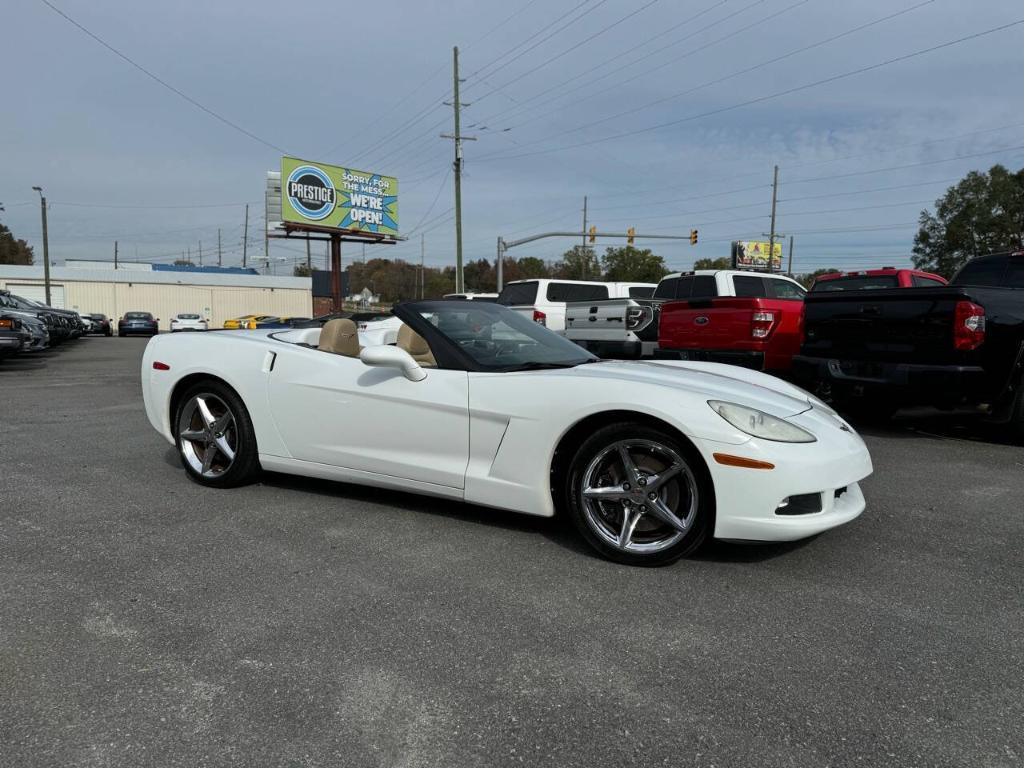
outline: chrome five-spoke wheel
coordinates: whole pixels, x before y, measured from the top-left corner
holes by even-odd
[[[197,475],[210,479],[219,477],[229,470],[234,463],[238,450],[238,430],[234,416],[228,404],[217,395],[210,392],[202,392],[192,396],[181,409],[178,424],[180,451],[184,460]]]
[[[695,520],[700,498],[697,482],[687,462],[671,447],[649,439],[618,440],[597,453],[584,471],[580,490],[586,520],[594,532],[609,545],[623,552],[643,554],[663,551],[677,544],[690,529]]]
[[[613,423],[597,429],[583,441],[575,452],[564,475],[565,509],[581,536],[600,553],[611,560],[631,565],[662,565],[670,563],[697,550],[714,530],[715,494],[710,475],[700,455],[684,436],[652,424],[626,421]]]

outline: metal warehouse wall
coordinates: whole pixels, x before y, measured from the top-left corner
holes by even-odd
[[[135,282],[104,283],[61,279],[51,281],[52,286],[60,285],[64,287],[65,307],[83,313],[102,313],[116,320],[128,311],[149,311],[159,318],[161,330],[169,330],[170,319],[174,314],[192,312],[198,313],[211,320],[211,327],[221,327],[225,320],[247,314],[262,314],[284,316],[312,316],[312,296],[310,290],[283,288],[167,284]],[[41,280],[0,278],[0,287],[6,287],[7,283],[18,285],[43,285]]]

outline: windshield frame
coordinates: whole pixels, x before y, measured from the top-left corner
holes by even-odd
[[[422,314],[447,309],[462,311],[472,310],[488,314],[501,315],[507,313],[518,320],[533,323],[507,306],[489,302],[474,303],[463,300],[428,300],[404,302],[393,307],[393,314],[423,337],[427,341],[440,369],[495,373],[503,373],[544,368],[557,369],[574,367],[581,364],[601,361],[596,356],[565,338],[535,323],[538,333],[548,334],[578,350],[579,359],[566,361],[564,365],[542,363],[538,365],[527,363],[505,366],[488,366],[475,359],[458,344],[426,319]]]

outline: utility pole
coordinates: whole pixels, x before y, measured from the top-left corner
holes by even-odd
[[[792,278],[793,272],[793,261],[794,241],[794,237],[791,235],[789,239],[789,248],[788,269],[788,273]]]
[[[425,254],[425,243],[424,234],[421,232],[421,253],[420,276],[420,299],[424,299],[424,285],[425,281],[424,276]]]
[[[203,266],[202,244],[200,239],[198,245],[198,252],[199,266]]]
[[[248,229],[249,205],[246,203],[245,210],[245,220],[243,238],[243,256],[242,265],[245,269],[247,262],[247,251]]]
[[[583,217],[582,240],[582,245],[585,250],[587,243],[586,231],[587,229],[587,196],[584,196],[583,207]]]
[[[48,236],[47,205],[46,198],[43,194],[42,188],[38,186],[33,186],[33,190],[39,192],[41,201],[42,232],[43,244],[44,274],[44,280],[45,302],[48,307],[51,303],[50,266],[50,261],[48,253]]]
[[[222,266],[222,251],[221,230],[222,229],[218,228],[218,249],[217,251],[218,255],[217,266],[220,267]]]
[[[114,269],[117,270],[118,268],[118,241],[115,240],[114,247]]]
[[[774,250],[776,223],[777,187],[778,183],[778,165],[774,166],[772,193],[771,218],[769,241],[768,266],[770,272],[774,261]]]
[[[307,263],[307,270],[311,273],[312,269],[311,264],[311,251],[310,240],[308,235],[306,239]]]
[[[460,134],[460,115],[461,107],[470,105],[460,103],[459,90],[460,79],[459,77],[458,46],[453,48],[453,101],[449,103],[454,107],[454,134],[441,134],[442,138],[454,140],[455,152],[455,158],[453,166],[454,174],[456,238],[456,293],[464,292],[462,234],[461,199],[462,140],[476,140],[475,137],[468,137]]]
[[[586,249],[587,245],[586,241],[587,219],[587,195],[584,196],[583,211],[583,227],[582,232],[583,234],[582,239],[583,255],[586,256]]]
[[[186,261],[190,264],[191,264],[191,253],[190,246],[188,246],[187,249],[187,257]]]

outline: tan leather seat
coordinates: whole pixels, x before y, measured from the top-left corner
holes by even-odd
[[[361,350],[359,342],[357,326],[351,319],[334,319],[327,322],[323,327],[320,334],[318,349],[329,353],[358,358]]]
[[[436,361],[425,339],[404,323],[398,332],[396,345],[407,352],[423,367],[436,367]]]

